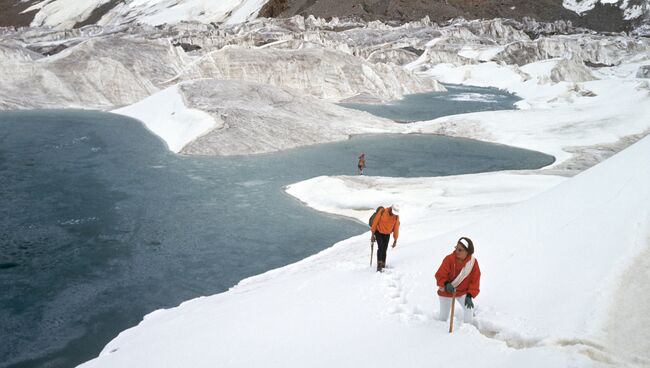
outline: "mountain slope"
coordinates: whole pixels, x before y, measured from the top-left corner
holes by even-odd
[[[603,31],[628,31],[650,22],[650,0],[317,0],[223,0],[217,1],[195,0],[92,0],[82,1],[72,0],[0,0],[0,26],[49,26],[61,29],[77,28],[88,24],[116,24],[134,21],[154,25],[187,21],[239,23],[258,16],[267,17],[290,17],[297,14],[321,17],[359,17],[365,20],[400,21],[418,20],[426,16],[439,23],[457,17],[469,19],[481,18],[488,19],[497,17],[521,20],[525,17],[541,21],[551,22],[559,20],[571,21],[573,25]]]
[[[25,12],[25,10],[38,1],[27,1],[23,2],[15,0],[0,0],[0,27],[12,26],[21,27],[29,26],[38,10],[36,10]]]
[[[288,17],[296,14],[326,17],[358,16],[366,20],[398,20],[403,21],[420,19],[426,15],[435,21],[440,22],[456,17],[463,17],[468,19],[497,17],[517,19],[527,17],[542,21],[569,20],[575,25],[603,31],[622,31],[636,27],[641,20],[641,15],[650,12],[650,5],[647,0],[632,0],[608,2],[601,2],[594,0],[579,2],[575,0],[460,0],[416,0],[404,1],[394,0],[271,0],[262,9],[259,15],[266,17]]]
[[[242,22],[255,17],[260,8],[265,4],[267,0],[221,0],[217,1],[195,0],[145,0],[141,1],[127,0],[54,0],[38,1],[0,0],[0,26],[48,26],[60,29],[69,29],[91,24],[117,24],[134,21],[154,25],[193,20],[206,23],[213,22]]]

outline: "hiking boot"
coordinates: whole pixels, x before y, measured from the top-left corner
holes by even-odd
[[[377,270],[378,272],[382,272],[385,266],[385,262],[379,261],[377,263]]]

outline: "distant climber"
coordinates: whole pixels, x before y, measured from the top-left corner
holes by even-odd
[[[390,207],[381,209],[374,219],[371,226],[371,243],[377,242],[377,271],[382,272],[382,271],[386,264],[386,254],[391,233],[393,233],[394,240],[392,245],[393,249],[397,244],[397,239],[399,235],[400,220],[399,219],[399,206],[395,204]]]
[[[365,153],[362,152],[358,159],[358,171],[359,175],[363,175],[363,171],[365,167]]]
[[[473,318],[473,300],[478,294],[480,290],[480,279],[481,273],[478,263],[473,255],[474,251],[474,246],[472,240],[466,237],[461,237],[458,241],[453,252],[445,257],[435,276],[437,282],[440,305],[439,320],[444,321],[448,320],[453,296],[459,302],[463,309],[463,319],[465,323],[471,323]]]

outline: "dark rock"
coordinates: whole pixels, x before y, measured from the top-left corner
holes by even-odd
[[[289,5],[287,0],[270,0],[262,7],[258,14],[259,17],[273,18],[278,16],[287,9]]]
[[[27,13],[21,13],[25,10],[36,3],[41,2],[37,0],[31,0],[22,2],[15,0],[0,0],[0,27],[27,27],[32,22],[37,11],[31,11]]]
[[[173,43],[173,46],[177,47],[178,46],[179,46],[186,52],[194,51],[202,49],[201,48],[201,46],[192,44],[179,42],[180,43]]]
[[[87,25],[92,25],[96,23],[108,12],[120,3],[122,3],[126,0],[112,0],[100,6],[93,10],[89,17],[85,20],[81,22],[76,23],[73,28],[80,28]]]
[[[25,48],[38,53],[45,56],[49,56],[54,55],[66,49],[71,46],[63,43],[60,44],[52,45],[39,46],[41,45],[29,45]]]
[[[565,21],[577,27],[585,27],[599,31],[621,32],[630,30],[635,21],[628,21],[623,18],[623,11],[615,4],[598,4],[595,8],[581,15],[563,7],[561,0],[399,0],[270,0],[262,9],[258,15],[266,17],[289,17],[299,14],[304,16],[311,15],[323,18],[357,16],[367,21],[374,20],[386,21],[390,20],[409,21],[418,20],[428,15],[432,21],[440,23],[459,16],[468,19],[510,18],[518,20],[529,19],[546,22]],[[560,31],[561,27],[559,24],[555,31]],[[553,30],[547,30],[547,34],[552,34]],[[537,37],[531,32],[532,39]]]
[[[403,50],[411,52],[417,55],[417,56],[421,56],[423,54],[424,50],[417,49],[413,47],[409,46],[410,47],[406,47],[402,48]]]
[[[584,64],[589,67],[594,68],[610,67],[615,66],[614,64],[610,64],[598,63],[589,61],[585,61]]]

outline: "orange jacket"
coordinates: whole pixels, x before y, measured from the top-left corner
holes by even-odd
[[[446,256],[443,260],[441,265],[435,275],[438,286],[444,288],[445,282],[451,282],[460,274],[461,270],[470,259],[469,254],[464,261],[457,261],[455,253],[453,253]],[[475,297],[480,293],[480,278],[481,274],[478,262],[476,260],[470,273],[460,284],[456,289],[456,297],[461,296],[468,293]],[[444,291],[438,290],[438,295],[447,297],[451,297],[453,295]]]
[[[371,232],[374,234],[377,230],[382,234],[389,234],[392,232],[395,240],[399,237],[399,229],[400,225],[399,216],[391,215],[388,208],[384,208],[374,217],[373,223],[371,227]]]

